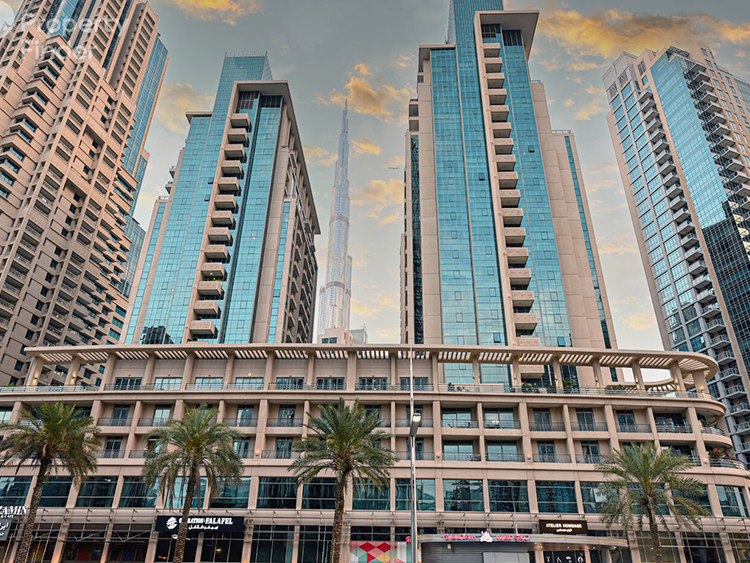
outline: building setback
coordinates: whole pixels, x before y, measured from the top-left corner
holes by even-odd
[[[168,199],[157,200],[135,280],[136,293],[129,316],[125,343],[178,343],[196,341],[235,343],[262,342],[312,342],[314,306],[317,277],[314,238],[320,231],[288,84],[283,81],[273,81],[267,56],[225,56],[213,111],[189,113],[190,130],[176,166],[169,171],[174,179],[167,184]]]
[[[0,196],[0,237],[2,241],[0,269],[0,384],[23,381],[29,361],[23,349],[35,345],[51,346],[118,342],[121,336],[128,304],[121,293],[131,245],[128,232],[147,156],[143,148],[167,61],[167,52],[157,35],[157,17],[146,2],[118,2],[114,0],[25,0],[13,25],[0,42]],[[47,383],[73,384],[65,369],[49,366],[40,378]],[[77,374],[79,383],[94,383],[99,375],[96,367]]]
[[[327,255],[327,270],[326,283],[320,290],[320,303],[319,334],[323,343],[337,343],[341,337],[347,339],[346,331],[349,329],[351,292],[352,258],[348,252],[350,203],[348,173],[349,148],[348,131],[348,104],[343,113],[341,132],[339,138],[338,158],[336,163],[334,188],[332,192],[331,213],[329,224],[329,237]],[[338,329],[343,329],[342,336],[338,335]]]
[[[710,392],[727,406],[728,424],[736,450],[746,461],[750,452],[750,403],[746,389],[750,389],[747,367],[750,360],[750,230],[750,176],[747,169],[750,161],[750,85],[718,65],[708,45],[696,44],[687,51],[671,47],[658,52],[647,50],[637,57],[624,52],[605,73],[604,82],[610,104],[609,126],[663,343],[666,349],[701,352],[717,360],[721,369],[709,385]]]
[[[539,12],[504,11],[501,0],[451,0],[448,44],[420,46],[417,97],[409,103],[409,130],[406,136],[405,232],[402,246],[401,342],[456,345],[569,346],[617,347],[574,139],[571,132],[552,130],[543,84],[531,80],[527,66]],[[509,371],[484,365],[480,373],[458,372],[448,374],[449,382],[509,383]],[[550,378],[550,372],[526,374],[530,384],[538,384]],[[567,382],[575,383],[575,370],[562,374]]]

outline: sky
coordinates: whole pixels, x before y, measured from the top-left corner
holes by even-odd
[[[275,79],[289,81],[323,233],[316,240],[320,285],[324,283],[330,197],[343,101],[349,97],[351,150],[350,179],[352,205],[350,252],[354,259],[351,328],[366,326],[372,343],[399,341],[399,244],[403,226],[403,173],[407,104],[415,92],[418,44],[437,44],[445,42],[449,0],[151,0],[160,18],[158,28],[171,57],[146,146],[151,155],[135,217],[147,228],[155,198],[167,194],[163,186],[169,179],[168,169],[175,164],[187,131],[186,111],[211,109],[224,53],[268,53]],[[697,38],[713,46],[718,62],[740,76],[750,77],[750,0],[628,0],[506,0],[506,9],[540,9],[541,17],[530,61],[531,77],[545,83],[554,128],[574,130],[620,348],[661,349],[661,343],[606,122],[606,102],[601,77],[610,62],[625,49],[637,55],[647,47],[655,50],[672,45],[687,49]]]

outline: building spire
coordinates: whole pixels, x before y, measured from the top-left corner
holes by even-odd
[[[349,149],[348,130],[348,98],[342,114],[342,120],[332,197],[327,260],[327,271],[326,284],[321,290],[321,303],[319,329],[319,334],[323,334],[326,329],[341,328],[348,330],[350,311],[352,258],[348,254],[349,220],[349,210],[350,206],[348,172]]]

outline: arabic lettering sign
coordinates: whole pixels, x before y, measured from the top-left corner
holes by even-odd
[[[6,518],[17,519],[27,514],[29,508],[25,506],[0,506],[0,518]]]
[[[527,542],[531,540],[530,535],[526,534],[503,534],[491,535],[488,530],[479,535],[463,533],[464,534],[443,534],[443,541],[478,541],[483,543],[502,542]]]
[[[587,522],[583,521],[557,520],[539,520],[540,534],[567,535],[587,535],[588,531]]]
[[[238,533],[244,532],[244,517],[226,516],[193,516],[188,519],[188,532],[207,532]],[[156,521],[156,532],[177,533],[182,517],[176,516],[157,516]]]
[[[12,522],[12,519],[8,518],[0,519],[0,541],[3,541],[7,539]]]

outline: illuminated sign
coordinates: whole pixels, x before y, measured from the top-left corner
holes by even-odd
[[[191,516],[188,521],[188,532],[199,532],[203,531],[231,533],[244,531],[244,517],[224,516]],[[177,534],[181,520],[180,516],[157,516],[156,523],[156,531],[161,532],[165,532]]]
[[[491,535],[489,531],[485,531],[478,536],[474,534],[443,534],[443,540],[448,542],[459,541],[478,541],[483,543],[502,542],[530,542],[531,536],[527,534],[503,534]]]
[[[29,508],[25,506],[0,506],[0,518],[6,518],[17,519],[27,514]]]
[[[567,535],[587,535],[588,531],[587,522],[583,521],[549,520],[539,520],[540,534]]]

